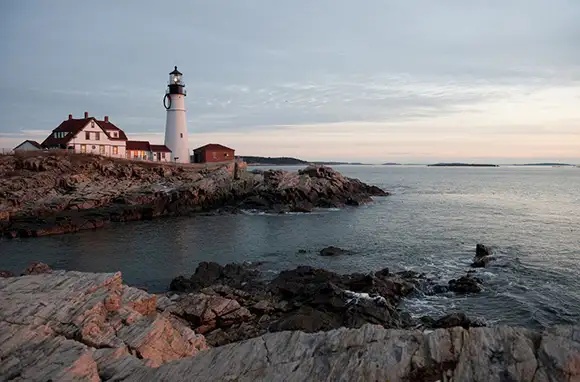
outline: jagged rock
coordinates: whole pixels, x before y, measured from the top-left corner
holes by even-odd
[[[168,361],[194,355],[207,347],[204,337],[195,333],[183,323],[172,317],[151,311],[150,304],[155,305],[155,296],[151,296],[140,290],[123,285],[120,273],[106,274],[54,271],[47,273],[0,279],[0,360],[0,380],[14,379],[39,381],[56,380],[99,380],[95,360],[95,349],[108,348],[122,349],[145,360],[145,365],[158,366]]]
[[[459,279],[453,279],[449,281],[449,290],[461,294],[477,293],[481,292],[481,285],[480,287],[481,280],[468,274],[468,275],[460,277]]]
[[[5,270],[0,270],[0,278],[4,278],[13,277],[15,276],[12,272]]]
[[[358,329],[340,329],[322,333],[284,332],[268,334],[242,342],[216,348],[203,352],[195,357],[172,362],[156,369],[130,365],[131,373],[127,373],[122,370],[110,376],[126,382],[148,380],[180,382],[195,376],[195,381],[320,381],[467,381],[480,382],[525,381],[541,382],[556,381],[578,381],[580,377],[580,329],[576,327],[558,327],[539,333],[527,329],[506,327],[464,329],[460,327],[440,329],[430,332],[385,329],[375,325],[367,325]]]
[[[48,265],[41,262],[33,262],[26,268],[22,274],[23,275],[35,275],[48,273],[52,273],[53,270]]]
[[[195,327],[198,332],[202,334],[220,327],[226,327],[248,320],[251,316],[250,311],[239,304],[236,300],[228,299],[218,296],[207,295],[200,293],[198,294],[188,295],[180,299],[175,306],[168,308],[170,312],[186,319]]]
[[[359,327],[367,323],[375,323],[390,327],[400,327],[410,325],[410,320],[395,309],[401,299],[415,290],[415,284],[423,275],[408,272],[401,275],[391,274],[387,268],[372,274],[357,274],[341,275],[321,269],[304,266],[282,272],[268,283],[261,281],[259,272],[250,265],[232,264],[221,266],[215,263],[201,263],[191,278],[180,277],[172,281],[172,289],[199,293],[179,296],[173,301],[167,299],[157,304],[161,308],[188,320],[192,327],[204,334],[211,345],[218,346],[232,341],[245,339],[260,335],[267,331],[296,330],[310,331],[329,330],[344,326]],[[219,317],[222,311],[232,312],[233,319],[226,320]],[[216,307],[208,309],[214,303]]]
[[[321,249],[320,254],[322,256],[335,256],[351,254],[349,253],[351,252],[337,247],[331,246]]]
[[[233,263],[222,266],[214,262],[201,262],[196,269],[194,274],[188,279],[180,276],[171,281],[170,290],[185,292],[192,292],[201,290],[203,288],[211,286],[215,284],[220,284],[238,288],[242,287],[247,282],[255,280],[259,272],[252,267]]]
[[[490,262],[496,259],[493,255],[492,249],[482,244],[476,244],[476,254],[470,267],[478,268],[476,267],[486,267],[489,262]]]

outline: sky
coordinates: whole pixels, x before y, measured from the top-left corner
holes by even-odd
[[[238,155],[291,156],[309,160],[421,163],[452,161],[507,163],[550,161],[580,163],[580,0],[315,0],[274,1],[270,0],[153,1],[1,0],[0,13],[0,148],[12,148],[27,138],[41,141],[70,114],[80,118],[85,111],[101,120],[105,114],[132,139],[163,143],[166,112],[162,103],[170,71],[177,65],[186,83],[189,142],[192,149],[210,142],[232,146]]]

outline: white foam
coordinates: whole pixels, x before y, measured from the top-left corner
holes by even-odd
[[[354,304],[358,303],[358,301],[362,299],[376,302],[387,305],[387,302],[385,298],[381,296],[372,297],[367,293],[363,293],[355,292],[347,290],[344,290],[345,294],[351,298],[346,302],[349,303],[354,302]]]

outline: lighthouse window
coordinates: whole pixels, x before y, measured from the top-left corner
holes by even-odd
[[[183,138],[183,133],[180,133],[180,137]]]

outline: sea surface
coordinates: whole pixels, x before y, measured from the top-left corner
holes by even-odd
[[[261,268],[267,276],[303,264],[324,268],[342,273],[375,271],[387,267],[394,271],[410,269],[425,273],[442,283],[465,274],[474,256],[476,243],[494,246],[498,259],[490,267],[476,271],[484,281],[484,290],[480,295],[458,296],[451,295],[426,296],[419,294],[405,301],[402,308],[417,316],[425,314],[437,316],[454,311],[463,311],[472,316],[485,319],[490,325],[509,324],[537,327],[580,322],[580,169],[559,167],[439,168],[420,166],[335,166],[344,174],[379,186],[392,192],[392,196],[378,198],[370,205],[333,210],[322,210],[309,214],[272,215],[251,213],[223,216],[201,216],[116,224],[106,229],[52,237],[0,241],[0,268],[19,272],[30,262],[38,260],[60,269],[102,272],[122,271],[125,282],[156,292],[165,291],[174,276],[192,274],[200,261],[233,262],[264,262]],[[354,251],[352,255],[333,258],[319,257],[318,251],[329,244]]]

